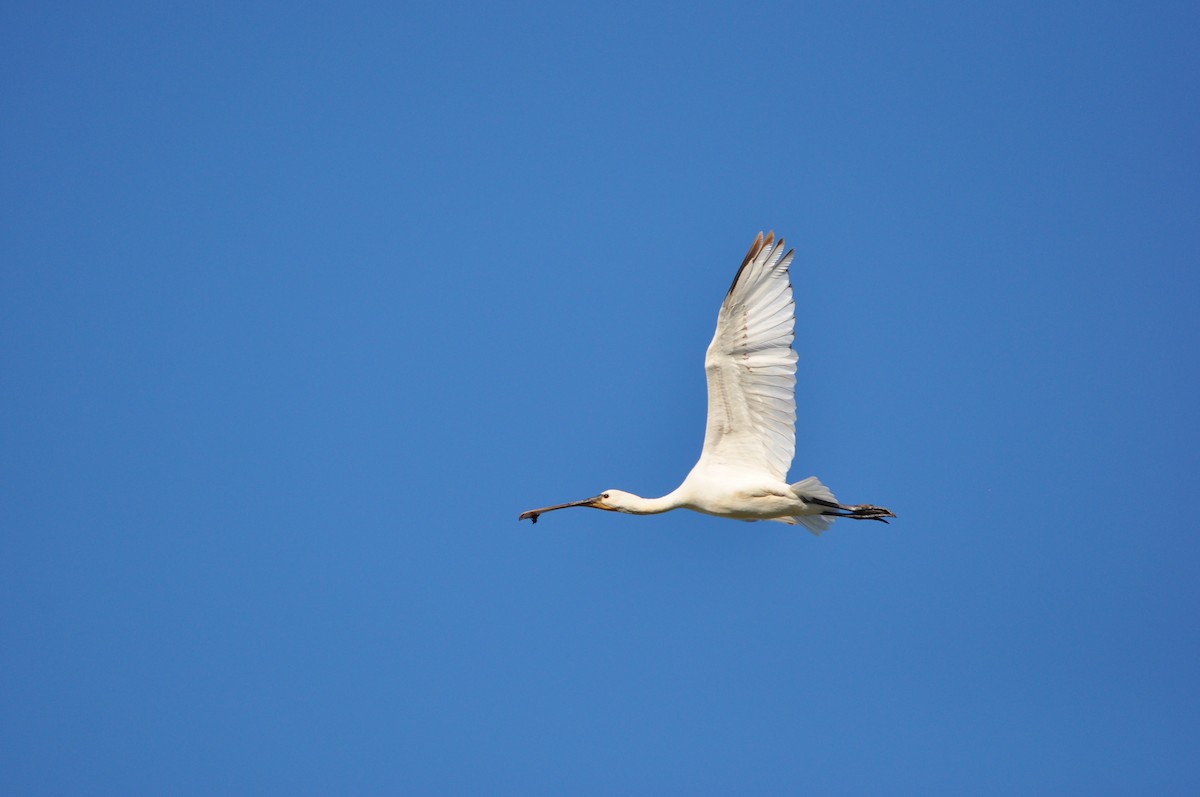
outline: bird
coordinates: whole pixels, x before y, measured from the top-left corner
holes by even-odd
[[[796,410],[795,395],[797,353],[793,348],[795,314],[789,270],[795,249],[785,251],[784,239],[759,232],[742,262],[720,307],[715,333],[705,355],[708,404],[706,427],[701,456],[679,487],[660,498],[647,498],[612,488],[586,499],[538,508],[521,513],[518,519],[536,522],[541,514],[574,506],[637,515],[655,514],[680,509],[745,521],[776,521],[792,525],[800,524],[817,536],[830,528],[836,518],[886,522],[897,515],[885,508],[868,504],[844,506],[815,475],[791,484],[785,480],[794,455]]]

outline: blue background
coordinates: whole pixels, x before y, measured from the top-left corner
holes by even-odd
[[[1102,794],[1195,794],[1200,785],[1198,323],[1200,235],[1200,14],[1195,3],[638,4],[6,4],[0,29],[0,402],[0,791],[9,794]],[[797,249],[798,450],[793,479],[817,473],[844,501],[884,504],[900,515],[893,525],[840,523],[820,539],[777,523],[744,524],[682,512],[641,518],[577,509],[518,525],[519,511],[616,487],[653,497],[674,489],[698,456],[706,413],[702,361],[722,295],[757,230],[773,229]]]

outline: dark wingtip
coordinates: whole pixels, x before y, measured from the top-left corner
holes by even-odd
[[[751,245],[736,274],[727,292],[727,296],[732,293],[737,284],[740,277],[747,265],[755,259],[761,251],[764,245],[769,245],[773,239],[773,232],[769,232],[764,241],[764,234],[760,231]]]

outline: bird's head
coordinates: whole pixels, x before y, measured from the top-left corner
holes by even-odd
[[[635,497],[631,494],[620,490],[610,489],[588,499],[540,508],[524,512],[519,516],[519,520],[530,519],[533,523],[537,522],[538,516],[546,512],[565,508],[581,506],[610,511],[631,512],[632,501]]]

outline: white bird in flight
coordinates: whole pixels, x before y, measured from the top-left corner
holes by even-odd
[[[746,255],[720,308],[716,331],[705,356],[708,396],[708,414],[703,448],[699,460],[678,488],[660,498],[645,498],[612,488],[588,499],[530,510],[518,517],[536,522],[540,514],[567,507],[585,507],[634,514],[656,514],[679,508],[745,521],[772,520],[794,525],[799,522],[816,535],[828,529],[836,517],[886,522],[893,512],[873,505],[842,505],[815,476],[790,484],[785,479],[794,454],[796,352],[790,347],[794,338],[794,302],[788,272],[795,250],[784,251],[784,241],[759,233]]]

